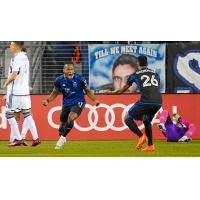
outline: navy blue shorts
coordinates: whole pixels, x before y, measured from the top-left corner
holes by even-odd
[[[148,103],[144,103],[140,101],[137,102],[132,106],[128,112],[128,114],[131,118],[135,120],[139,120],[143,121],[143,116],[145,115],[147,120],[144,122],[148,123],[146,122],[151,122],[155,115],[161,107],[162,105]]]
[[[69,112],[75,112],[79,117],[80,115],[81,114],[83,109],[85,106],[85,102],[79,102],[77,103],[76,103],[72,105],[66,107],[62,107],[61,113],[60,116],[60,121],[63,122],[67,122],[69,114],[71,113]]]

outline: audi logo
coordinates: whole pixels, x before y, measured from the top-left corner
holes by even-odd
[[[134,104],[125,105],[123,104],[118,103],[110,106],[106,104],[101,104],[98,107],[87,104],[86,105],[84,109],[88,108],[89,110],[88,117],[88,121],[90,125],[89,127],[83,127],[79,126],[75,121],[74,123],[74,127],[79,130],[82,131],[89,131],[93,129],[99,131],[105,131],[109,129],[111,129],[115,131],[122,131],[129,128],[125,125],[123,119],[126,113]],[[115,121],[115,112],[112,110],[115,108],[122,108],[123,110],[121,117],[122,123],[123,121],[123,126],[119,127],[117,127],[113,126],[113,125]],[[97,124],[98,120],[101,120],[99,119],[98,110],[100,108],[106,108],[105,117],[106,126],[104,127],[98,127]],[[52,120],[52,116],[55,111],[60,110],[61,110],[62,106],[58,106],[51,109],[48,114],[48,121],[50,125],[54,128],[59,128],[59,124],[55,124]],[[155,123],[160,123],[158,118],[157,120],[156,118],[158,113],[163,111],[163,110],[162,106],[159,111],[156,114],[154,118],[151,123],[152,123],[152,126]],[[177,110],[177,106],[173,106],[173,112]],[[143,123],[140,127],[139,125],[139,129],[143,129],[144,128],[144,124]],[[92,114],[94,114],[94,121],[92,121]],[[111,114],[111,121],[109,121],[109,114]]]

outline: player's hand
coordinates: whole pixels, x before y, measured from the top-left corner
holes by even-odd
[[[47,100],[44,100],[43,103],[44,106],[47,106],[48,104]]]
[[[1,101],[2,103],[6,101],[6,97],[7,95],[4,96],[4,97],[0,99],[0,103]]]
[[[180,117],[181,116],[176,113],[173,113],[172,115],[174,120],[177,121],[179,120]]]
[[[29,87],[29,91],[32,92],[33,90],[33,88],[31,87]]]
[[[105,89],[105,94],[109,95],[113,93],[108,89],[106,91]]]
[[[97,99],[95,102],[95,106],[97,106],[97,108],[100,104],[100,103]]]

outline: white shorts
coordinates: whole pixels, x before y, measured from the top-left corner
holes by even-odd
[[[25,96],[15,96],[11,94],[8,97],[7,95],[6,104],[6,111],[9,112],[20,112],[24,110],[28,110],[31,109],[31,102],[30,97],[29,95]]]

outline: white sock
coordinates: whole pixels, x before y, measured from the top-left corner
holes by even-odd
[[[10,138],[10,142],[13,142],[15,138],[15,136],[12,131],[11,126],[10,127],[11,131]]]
[[[10,142],[13,142],[15,138],[15,135],[13,134],[12,129],[11,129],[11,134],[10,134]],[[19,123],[20,121],[17,121],[17,125],[19,125]],[[11,127],[10,127],[11,128]]]
[[[22,140],[19,130],[17,123],[14,117],[13,117],[9,119],[8,120],[8,121],[11,127],[11,133],[15,136],[17,140]]]
[[[29,116],[25,118],[29,124],[29,126],[31,133],[33,137],[33,140],[36,140],[38,137],[36,126],[34,121],[31,115],[29,115]]]
[[[23,123],[22,130],[22,135],[21,133],[22,139],[25,139],[27,132],[30,126],[29,125],[29,121],[28,123],[27,118],[25,118]]]
[[[23,134],[22,132],[21,136],[23,140],[25,140],[26,134]]]
[[[10,136],[10,142],[12,142],[16,139],[15,138],[11,138]]]

